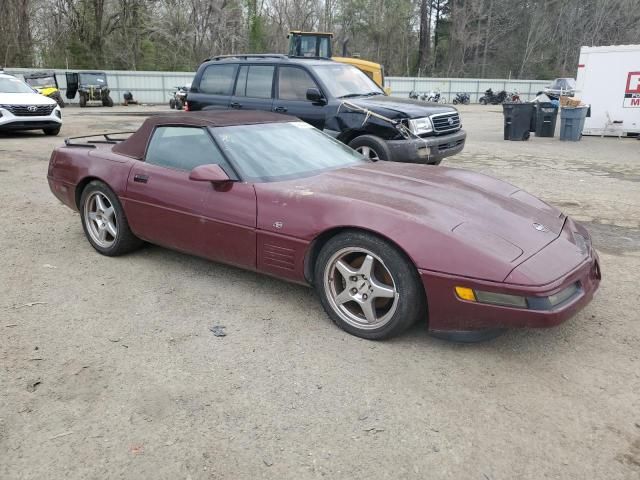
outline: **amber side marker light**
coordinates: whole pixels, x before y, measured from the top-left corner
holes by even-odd
[[[471,288],[465,287],[456,286],[455,289],[456,294],[460,299],[475,302],[476,298],[474,292]]]
[[[527,299],[524,297],[512,295],[493,292],[480,291],[465,287],[456,286],[455,289],[456,294],[460,299],[468,301],[486,304],[519,308],[528,308]]]

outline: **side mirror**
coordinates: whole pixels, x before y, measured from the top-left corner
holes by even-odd
[[[312,102],[317,103],[323,103],[326,101],[325,100],[322,94],[319,90],[318,88],[308,88],[306,92],[306,99]]]
[[[232,181],[222,168],[217,164],[206,164],[195,167],[189,174],[189,179],[193,181],[205,181],[217,184],[221,184]]]

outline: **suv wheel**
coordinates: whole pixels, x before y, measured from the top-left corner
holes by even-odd
[[[374,161],[382,160],[386,161],[391,159],[391,152],[385,141],[378,137],[371,135],[364,135],[354,138],[349,144],[349,146],[364,156],[364,157]]]

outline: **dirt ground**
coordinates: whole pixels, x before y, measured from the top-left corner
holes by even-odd
[[[109,258],[97,254],[85,240],[78,215],[60,204],[47,189],[46,174],[50,152],[65,136],[135,128],[144,118],[124,109],[65,109],[61,137],[51,138],[38,133],[0,136],[0,479],[236,479],[273,478],[392,479],[640,479],[640,317],[638,310],[640,271],[640,140],[586,137],[576,143],[534,137],[529,142],[506,142],[501,139],[502,115],[497,107],[463,106],[463,123],[469,134],[465,152],[443,164],[485,172],[519,185],[588,225],[602,258],[603,283],[594,301],[573,319],[554,329],[512,331],[492,341],[473,345],[458,345],[431,338],[422,324],[393,341],[371,342],[345,334],[330,322],[310,289],[151,246],[125,257]],[[216,338],[208,328],[224,324],[228,336]]]

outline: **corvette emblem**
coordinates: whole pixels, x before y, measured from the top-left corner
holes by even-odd
[[[30,106],[28,106],[27,109],[29,112],[36,112],[38,109],[38,107],[34,105]]]
[[[538,231],[543,232],[547,232],[550,230],[545,225],[538,223],[533,223],[533,227]]]

